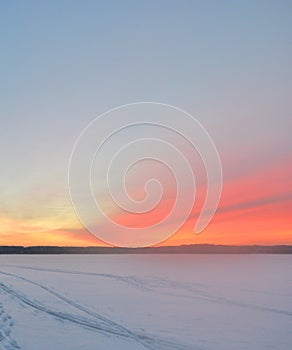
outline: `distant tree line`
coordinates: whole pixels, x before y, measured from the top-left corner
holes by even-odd
[[[167,246],[163,247],[133,248],[103,247],[67,247],[45,246],[34,246],[30,247],[16,246],[0,246],[0,254],[292,254],[292,246],[288,245],[265,246],[257,245],[233,246],[223,245],[199,244],[197,245]]]

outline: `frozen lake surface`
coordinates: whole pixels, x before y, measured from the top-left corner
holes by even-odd
[[[137,350],[141,349],[164,350],[196,349],[229,350],[264,350],[269,349],[290,350],[292,342],[292,298],[291,277],[292,256],[286,255],[58,255],[43,256],[0,255],[0,350],[18,349],[29,350]]]

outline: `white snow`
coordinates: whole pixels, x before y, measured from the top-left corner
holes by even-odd
[[[8,350],[19,349],[19,347],[17,343],[13,338],[11,335],[11,327],[13,326],[13,322],[10,316],[6,314],[4,310],[2,305],[0,303],[0,349],[3,350]]]
[[[93,349],[106,350],[137,350],[141,349],[164,350],[194,349],[237,350],[290,349],[292,341],[291,268],[292,256],[286,255],[59,255],[41,256],[1,255],[0,263],[0,350],[20,349],[25,350],[89,350]]]

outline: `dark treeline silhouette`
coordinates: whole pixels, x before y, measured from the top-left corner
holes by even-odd
[[[67,247],[45,246],[34,246],[30,247],[16,246],[0,246],[0,254],[292,254],[292,246],[287,245],[265,246],[255,245],[235,246],[223,245],[201,244],[196,245],[168,246],[159,247],[137,248],[102,247]]]

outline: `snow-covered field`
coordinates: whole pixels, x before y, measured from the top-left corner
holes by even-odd
[[[251,350],[274,349],[280,350],[291,349],[292,339],[292,298],[291,277],[292,256],[284,255],[63,255],[39,256],[1,255],[0,263],[0,350],[20,349],[27,350],[127,350],[138,349],[167,350],[190,349],[236,350],[245,349]]]

